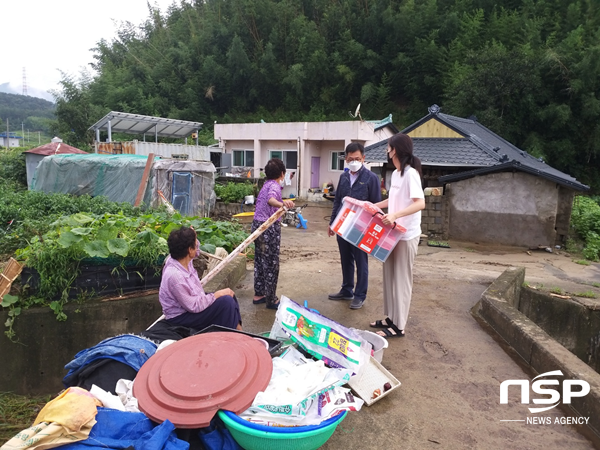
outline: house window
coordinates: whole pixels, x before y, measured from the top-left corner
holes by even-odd
[[[254,167],[254,150],[233,150],[233,166],[241,166]]]
[[[343,170],[344,168],[344,163],[345,153],[343,152],[332,152],[331,163],[331,170]]]
[[[297,151],[270,151],[270,158],[277,158],[282,160],[287,170],[288,169],[293,169],[293,170],[297,169]]]

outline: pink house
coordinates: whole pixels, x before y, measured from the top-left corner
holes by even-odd
[[[292,194],[297,197],[307,198],[313,200],[322,200],[322,195],[311,191],[323,188],[324,184],[333,183],[336,188],[339,176],[344,169],[343,153],[346,146],[352,142],[359,142],[366,146],[381,141],[398,132],[397,128],[391,123],[391,115],[381,121],[371,121],[357,120],[330,122],[250,123],[240,124],[214,124],[214,135],[225,154],[231,154],[232,173],[242,174],[250,172],[252,177],[259,177],[262,169],[268,160],[275,157],[282,159],[286,166],[286,185],[283,192],[284,197]],[[380,167],[371,167],[376,173]]]

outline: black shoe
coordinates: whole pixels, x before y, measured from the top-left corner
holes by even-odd
[[[361,309],[365,301],[365,299],[360,299],[354,298],[350,304],[350,309]]]
[[[328,295],[328,299],[333,300],[353,300],[353,295],[349,295],[345,294],[341,291],[339,292],[334,294],[330,294]]]

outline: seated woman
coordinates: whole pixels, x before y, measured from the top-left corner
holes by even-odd
[[[241,316],[238,302],[233,291],[228,288],[211,293],[205,293],[192,261],[196,254],[198,244],[195,230],[186,227],[171,231],[167,241],[170,254],[165,261],[159,293],[159,298],[165,318],[172,324],[192,328],[199,331],[213,324],[241,330]]]

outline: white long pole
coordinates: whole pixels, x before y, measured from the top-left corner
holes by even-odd
[[[224,259],[201,280],[201,284],[204,286],[218,274],[222,269],[226,265],[239,254],[255,240],[274,223],[285,213],[285,208],[281,207],[266,221]]]

